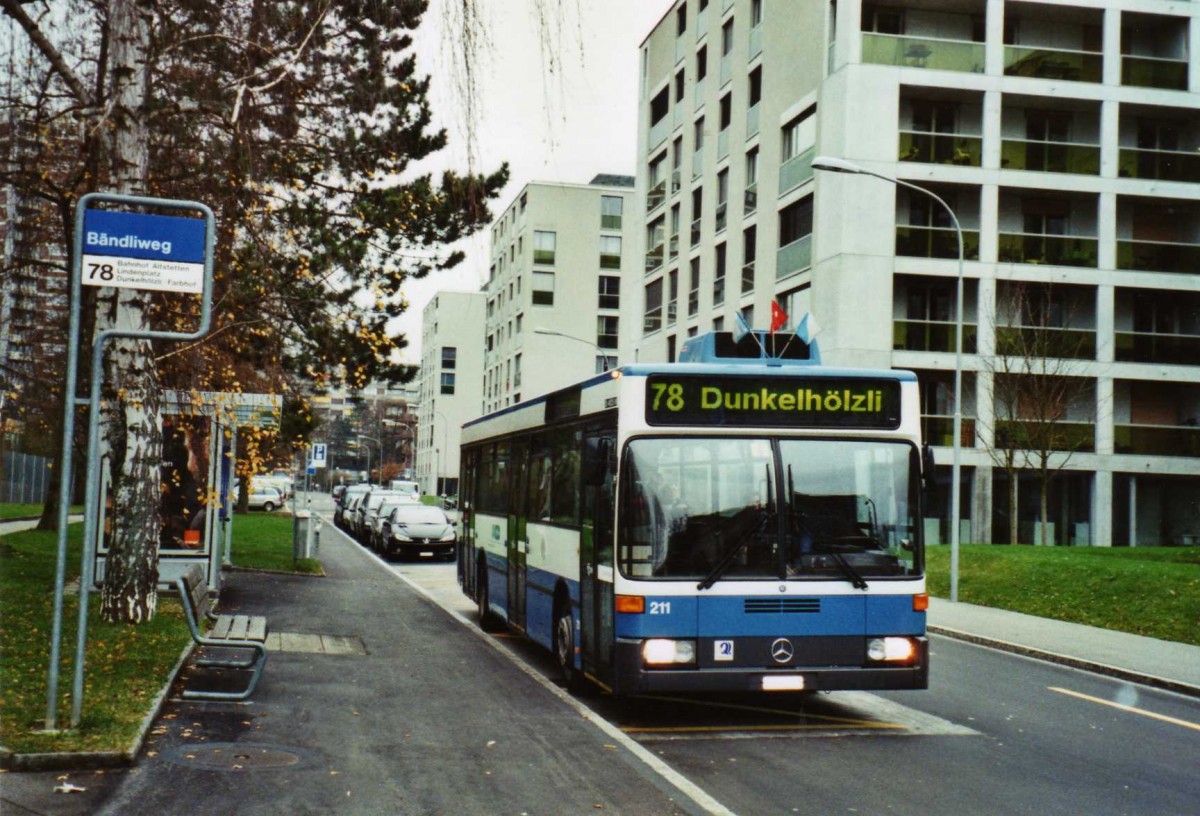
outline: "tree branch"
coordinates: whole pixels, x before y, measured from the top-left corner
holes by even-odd
[[[0,0],[0,8],[24,29],[32,42],[48,61],[53,69],[62,79],[82,106],[89,107],[94,106],[94,100],[81,80],[66,62],[63,56],[45,36],[32,18],[22,8],[20,0]]]

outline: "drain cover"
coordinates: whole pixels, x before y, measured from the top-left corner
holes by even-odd
[[[289,767],[300,762],[302,757],[296,752],[275,746],[237,743],[217,743],[193,746],[182,746],[169,753],[167,758],[174,762],[188,766],[212,770],[250,770]]]

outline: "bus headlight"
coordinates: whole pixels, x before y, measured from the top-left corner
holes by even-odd
[[[916,654],[915,644],[911,638],[903,637],[886,637],[882,638],[873,638],[867,641],[867,656],[870,661],[881,662],[906,662],[911,660]]]
[[[690,640],[679,640],[655,638],[644,641],[642,650],[644,665],[649,666],[694,665],[696,654],[695,642]]]

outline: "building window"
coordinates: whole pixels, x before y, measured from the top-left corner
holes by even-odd
[[[751,10],[750,14],[751,18],[750,23],[752,27],[757,27],[762,23],[763,17],[763,0],[751,0]]]
[[[732,17],[722,26],[722,56],[727,56],[732,53],[734,36],[734,21]]]
[[[667,319],[667,326],[675,325],[677,314],[678,290],[678,271],[673,269],[668,272],[668,288]]]
[[[727,248],[725,243],[721,243],[716,246],[715,251],[715,260],[713,294],[713,306],[718,306],[724,304],[725,288],[726,260],[726,252]]]
[[[746,153],[745,164],[744,214],[747,215],[756,211],[757,205],[757,186],[759,149],[755,147]]]
[[[617,196],[609,196],[605,195],[601,197],[601,228],[619,230],[622,226],[623,204],[623,197]]]
[[[615,349],[618,345],[618,317],[614,316],[602,315],[597,317],[597,345],[603,349]]]
[[[598,279],[598,307],[602,309],[619,309],[620,293],[620,277],[600,275]]]
[[[752,107],[756,105],[761,101],[762,87],[762,67],[758,66],[754,70],[750,72],[748,82],[748,107]]]
[[[719,100],[719,131],[724,132],[730,127],[732,119],[732,93],[727,93]]]
[[[620,269],[621,265],[622,238],[618,236],[600,236],[600,267],[603,269]]]
[[[689,278],[688,309],[688,318],[698,315],[699,307],[700,275],[700,258],[693,258],[690,263]]]
[[[756,227],[752,226],[744,230],[743,237],[743,261],[741,281],[741,293],[745,294],[753,291],[755,278],[756,244]]]
[[[719,232],[725,229],[727,220],[727,203],[729,187],[729,171],[727,167],[717,174],[717,200],[715,210],[715,231]]]
[[[515,355],[513,363],[513,387],[516,388],[521,386],[522,355],[519,353]]]
[[[686,3],[680,5],[676,11],[677,37],[683,35],[687,29],[687,6]]]
[[[780,223],[780,247],[786,246],[811,234],[813,223],[813,197],[809,195],[797,201],[781,210],[779,215]]]
[[[645,305],[643,333],[648,334],[660,330],[662,325],[662,308],[663,282],[660,278],[646,285],[645,290]]]
[[[705,79],[707,74],[707,46],[703,46],[696,52],[696,82],[699,83]]]
[[[553,305],[554,301],[554,273],[533,271],[533,281],[532,302],[536,305]]]
[[[455,393],[455,373],[442,373],[440,377],[440,393],[442,394],[451,395]]]
[[[534,231],[533,238],[533,261],[536,264],[551,265],[555,264],[556,246],[556,233],[552,231]]]
[[[692,192],[692,201],[691,214],[692,218],[690,232],[690,245],[694,247],[699,244],[701,236],[701,224],[703,197],[703,187],[696,187]]]
[[[443,347],[441,351],[441,365],[443,369],[454,369],[456,366],[456,347]]]
[[[781,161],[786,161],[800,154],[806,145],[812,144],[815,138],[815,122],[811,121],[816,111],[816,105],[814,104],[784,126],[782,130],[782,142]]]
[[[650,121],[652,127],[665,118],[669,110],[670,98],[669,88],[664,88],[650,101]]]

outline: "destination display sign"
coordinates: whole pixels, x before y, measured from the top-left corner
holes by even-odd
[[[84,211],[81,281],[85,285],[131,288],[145,290],[172,291],[199,294],[203,292],[206,242],[206,223],[205,219],[90,209]]]
[[[651,425],[700,425],[895,429],[900,423],[900,383],[895,380],[875,378],[777,377],[671,375],[649,375],[646,387],[646,422]]]

